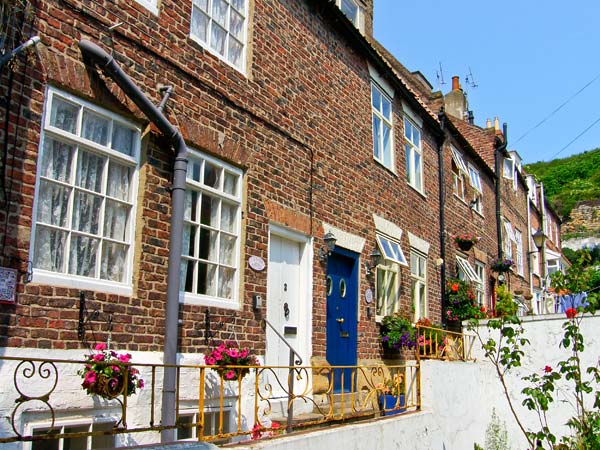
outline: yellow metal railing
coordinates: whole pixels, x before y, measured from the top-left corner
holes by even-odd
[[[417,325],[416,330],[416,348],[415,352],[417,360],[424,359],[456,360],[465,361],[473,360],[472,351],[475,340],[474,336],[458,332],[453,332],[439,328]]]
[[[133,363],[146,385],[131,396],[127,397],[127,381],[119,391],[103,397],[100,392],[89,396],[82,386],[82,377],[78,373],[87,361],[58,360],[11,357],[0,357],[0,377],[4,380],[0,397],[0,409],[10,419],[0,424],[0,443],[57,439],[75,439],[99,435],[127,434],[130,441],[137,442],[135,434],[152,432],[155,440],[159,430],[176,429],[176,438],[224,442],[236,437],[236,441],[255,439],[330,422],[375,418],[390,412],[409,412],[420,408],[420,369],[418,363],[389,366],[378,365],[368,366],[230,366],[231,369],[250,369],[248,374],[240,371],[237,379],[225,381],[213,367],[202,365],[177,365],[176,423],[168,427],[160,423],[160,405],[162,381],[166,365]],[[74,415],[79,422],[85,419],[92,423],[100,416],[110,415],[114,419],[112,429],[66,432],[59,425]],[[119,364],[119,371],[126,375],[134,368],[128,364]],[[293,421],[287,423],[290,406],[294,407]],[[379,399],[385,393],[398,395],[385,399]]]

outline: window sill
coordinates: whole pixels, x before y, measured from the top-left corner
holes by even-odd
[[[83,277],[56,273],[34,269],[32,279],[32,283],[44,285],[57,286],[81,290],[90,290],[110,294],[129,296],[133,296],[133,289],[131,285],[95,279],[91,279]]]
[[[215,307],[232,310],[241,310],[241,306],[237,300],[231,300],[229,301],[209,296],[197,295],[186,292],[180,292],[179,299],[179,303],[190,305],[197,305],[202,306]]]
[[[384,169],[397,178],[398,176],[399,175],[395,172],[393,167],[389,167],[384,164],[373,156],[373,159],[377,165],[378,165]]]
[[[420,190],[413,185],[409,182],[408,181],[408,186],[414,190],[417,193],[425,199],[429,198],[428,197],[426,193],[421,190]]]

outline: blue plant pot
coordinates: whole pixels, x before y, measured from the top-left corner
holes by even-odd
[[[379,397],[379,405],[381,410],[385,416],[398,414],[402,413],[406,411],[405,402],[405,395],[400,393],[398,403],[398,396],[387,394],[380,394]],[[394,409],[397,405],[398,409]]]

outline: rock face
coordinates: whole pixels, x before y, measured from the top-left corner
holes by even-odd
[[[569,221],[562,224],[561,231],[562,235],[574,233],[584,233],[586,237],[574,238],[562,241],[562,246],[576,250],[586,247],[593,247],[600,244],[600,200],[581,201],[571,212]]]

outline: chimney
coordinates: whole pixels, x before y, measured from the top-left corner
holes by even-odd
[[[500,131],[499,117],[498,119],[497,115],[494,120],[494,128],[496,131]]]
[[[460,85],[459,76],[452,76],[452,90],[444,97],[445,107],[445,112],[461,120],[465,120],[468,109],[466,97]]]
[[[490,118],[487,118],[486,123],[486,128],[488,128],[488,129],[492,127],[492,122]]]

